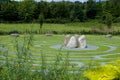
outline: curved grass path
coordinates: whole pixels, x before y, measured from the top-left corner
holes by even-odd
[[[113,64],[112,61],[119,59],[120,59],[120,36],[114,36],[111,38],[109,39],[104,37],[106,36],[102,35],[86,35],[87,41],[87,43],[91,45],[98,46],[98,48],[91,50],[62,50],[51,48],[51,46],[56,45],[62,44],[63,40],[65,35],[55,35],[51,36],[39,35],[34,35],[33,47],[31,49],[33,62],[33,66],[40,66],[41,62],[41,52],[45,54],[45,57],[47,64],[51,64],[51,63],[55,62],[55,58],[58,53],[60,52],[62,54],[63,62],[65,59],[67,54],[69,54],[69,60],[71,65],[75,65],[77,67],[86,66],[90,65],[94,66],[108,64]],[[0,63],[4,63],[5,58],[5,54],[4,53],[8,51],[8,56],[9,60],[16,58],[16,54],[15,50],[13,46],[16,44],[14,44],[15,40],[15,37],[9,36],[0,36],[0,45],[1,43],[0,49],[1,53],[0,54]],[[18,40],[21,45],[23,42],[23,37],[25,36],[21,36],[17,38],[19,39]]]

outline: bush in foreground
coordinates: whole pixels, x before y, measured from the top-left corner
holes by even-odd
[[[88,78],[90,80],[120,80],[120,67],[118,66],[112,65],[108,64],[110,65],[105,65],[97,68],[89,69],[89,70],[85,72],[84,76]]]

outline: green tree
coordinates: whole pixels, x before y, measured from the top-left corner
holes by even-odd
[[[42,28],[44,21],[44,16],[42,12],[39,16],[39,19],[40,29],[42,32]]]
[[[75,14],[74,14],[77,20],[78,19],[81,21],[83,21],[84,17],[83,6],[81,2],[77,1],[74,3],[74,10]]]
[[[116,17],[119,17],[120,15],[120,0],[110,0],[110,6],[111,6],[109,10],[110,10],[112,14]]]
[[[97,13],[96,11],[97,18],[101,18],[102,14],[104,10],[103,7],[103,3],[105,3],[100,0],[98,1],[100,2],[96,2],[96,9]]]
[[[65,1],[61,1],[63,2],[59,2],[57,5],[57,14],[56,14],[58,18],[68,18],[69,16],[69,10],[67,5]]]
[[[36,6],[34,12],[34,16],[36,20],[38,18],[40,13],[43,13],[45,18],[47,18],[48,15],[51,15],[49,14],[48,13],[48,2],[43,1],[41,0],[41,1],[36,3]]]
[[[57,8],[57,3],[53,1],[51,3],[50,1],[49,8],[49,14],[50,16],[48,17],[52,18],[56,18]]]
[[[12,0],[0,0],[0,2],[6,2],[6,1],[10,2]]]
[[[33,15],[35,7],[35,4],[34,0],[25,0],[21,2],[19,2],[18,11],[19,9],[19,18],[25,22],[29,22],[33,21]]]
[[[41,0],[40,2],[36,2],[33,0],[25,0],[17,2],[18,1],[12,0],[0,0],[0,20],[9,21],[17,21],[19,20],[25,22],[31,22],[35,19],[36,21],[39,17],[39,14],[43,14],[46,21],[56,23],[65,23],[67,21],[85,21],[87,19],[95,19],[97,17],[98,19],[102,17],[103,18],[107,17],[105,16],[107,15],[102,12],[108,12],[115,18],[116,18],[120,17],[120,8],[119,3],[120,5],[120,0],[110,0],[102,1],[104,0],[99,0],[99,2],[97,2],[94,0],[89,0],[86,2],[82,3],[78,1],[72,2],[67,1],[63,0],[58,2],[53,2],[55,1],[48,2]]]
[[[110,28],[112,27],[112,21],[113,17],[112,17],[111,13],[106,12],[106,16],[105,23],[109,29]]]
[[[73,22],[75,18],[74,14],[76,13],[72,10],[70,13],[70,21]]]
[[[0,2],[1,6],[0,4],[0,19],[4,20],[5,21],[14,21],[18,20],[18,10],[17,9],[18,3],[13,1],[10,2],[8,1],[4,2]]]
[[[97,15],[97,11],[96,2],[93,0],[88,0],[86,4],[86,12],[87,18],[94,19],[95,19],[96,15]]]
[[[104,4],[104,11],[107,12],[111,13],[112,14],[114,18],[116,18],[120,16],[120,8],[119,3],[120,5],[120,0],[107,0]]]

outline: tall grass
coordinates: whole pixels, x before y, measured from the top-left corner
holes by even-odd
[[[28,80],[26,79],[32,80],[31,71],[32,64],[31,59],[32,61],[31,56],[32,58],[30,48],[32,44],[32,35],[28,36],[26,36],[21,40],[23,40],[21,44],[17,38],[15,40],[14,46],[16,51],[15,55],[16,53],[16,57],[12,59],[13,58],[8,57],[9,51],[10,50],[6,50],[3,54],[3,55],[5,58],[5,65],[2,66],[2,69],[0,75],[1,73],[1,79],[4,80]]]

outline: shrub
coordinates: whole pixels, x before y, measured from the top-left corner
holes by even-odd
[[[90,69],[89,70],[85,72],[84,76],[88,78],[90,80],[120,80],[120,67],[118,66],[110,65],[106,65],[101,67]]]
[[[105,23],[109,29],[110,27],[111,29],[112,23],[112,14],[108,13],[106,13],[106,19]]]
[[[120,17],[118,17],[114,19],[113,22],[115,23],[119,23],[120,21]]]

